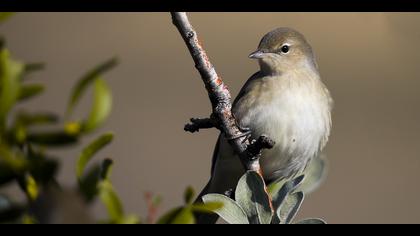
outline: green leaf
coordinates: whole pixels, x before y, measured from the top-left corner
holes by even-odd
[[[32,114],[26,113],[21,111],[20,113],[19,111],[15,117],[15,120],[13,125],[9,132],[9,136],[11,140],[12,140],[18,144],[22,145],[27,139],[28,134],[27,129],[31,126],[35,125],[50,124],[55,123],[58,121],[58,117],[56,115],[49,113],[38,113]]]
[[[35,218],[34,216],[28,214],[24,214],[21,218],[20,223],[23,224],[31,225],[33,224],[37,224],[38,222]]]
[[[28,63],[24,65],[24,70],[22,78],[23,80],[26,79],[27,76],[32,73],[35,72],[42,70],[45,68],[45,64],[43,63]]]
[[[157,222],[157,224],[195,224],[195,219],[192,210],[193,209],[189,206],[185,207],[178,207],[174,209],[173,209],[160,218]]]
[[[192,205],[192,209],[194,212],[211,213],[215,213],[215,212],[223,207],[223,203],[219,202],[210,202],[208,203],[197,203]]]
[[[303,191],[306,195],[311,193],[317,189],[323,182],[327,176],[328,164],[326,157],[323,155],[319,155],[319,156],[312,159],[304,173],[305,177],[305,179],[301,185],[298,189],[298,191]]]
[[[76,167],[76,176],[80,179],[81,175],[82,176],[86,166],[90,159],[99,151],[107,145],[113,140],[113,134],[109,133],[108,133],[101,136],[95,140],[86,147],[83,150],[78,159]]]
[[[109,115],[111,111],[112,105],[112,97],[111,92],[108,86],[104,80],[98,79],[95,82],[94,99],[92,108],[88,118],[83,124],[83,132],[90,132],[96,129],[103,124]]]
[[[249,224],[249,222],[246,214],[242,208],[234,201],[230,198],[220,194],[208,194],[202,197],[204,203],[208,204],[209,203],[222,203],[223,207],[214,211],[216,213],[227,222],[230,224]]]
[[[316,218],[311,218],[313,219],[305,219],[295,224],[326,224],[326,222],[324,220]]]
[[[110,159],[106,159],[102,162],[100,176],[101,180],[109,180],[112,167],[113,163],[114,162]]]
[[[37,84],[34,84],[30,85],[23,85],[21,88],[18,100],[21,101],[27,100],[39,95],[43,92],[44,92],[44,86],[42,85]]]
[[[191,208],[190,207],[186,207],[182,209],[176,216],[171,223],[172,224],[195,224],[195,218]]]
[[[284,183],[282,181],[275,183],[273,183],[274,187],[270,185],[271,186],[270,191],[270,193],[272,197],[272,201],[274,209],[277,210],[280,206],[288,194],[289,194],[295,191],[300,185],[304,180],[305,177],[306,176],[302,175],[295,178]],[[280,190],[276,191],[280,186],[281,186]]]
[[[303,201],[304,197],[304,193],[302,192],[297,192],[287,196],[285,200],[277,210],[277,215],[281,223],[285,224],[289,224],[293,219],[297,213]]]
[[[77,136],[81,134],[82,124],[80,122],[74,121],[76,122],[66,122],[64,126],[64,129],[66,133],[70,135]]]
[[[182,211],[184,207],[178,207],[171,210],[158,219],[157,224],[171,224],[178,214]]]
[[[115,192],[113,187],[111,183],[109,181],[105,180],[106,181],[102,181],[99,185],[99,196],[101,200],[106,207],[109,215],[112,221],[118,222],[122,219],[124,215],[123,208],[121,202],[119,198]]]
[[[18,123],[26,127],[27,126],[57,123],[59,121],[59,117],[56,114],[44,112],[33,113],[29,113],[23,112],[22,111],[17,114],[16,119],[16,123]]]
[[[117,64],[117,60],[116,58],[112,58],[112,59],[106,61],[87,73],[86,75],[81,78],[73,89],[67,110],[67,114],[70,115],[83,94],[89,86],[90,85],[98,79],[102,74],[111,69]]]
[[[22,174],[23,172],[27,170],[28,165],[28,161],[22,156],[16,153],[9,147],[5,145],[0,143],[0,164],[4,165],[11,169],[16,175]]]
[[[260,175],[253,171],[247,171],[241,178],[238,183],[235,194],[236,201],[246,213],[251,224],[270,224],[272,216],[270,205],[270,200],[268,195],[265,191],[264,182]]]
[[[27,138],[27,140],[31,143],[44,146],[65,146],[74,144],[78,142],[78,137],[67,133],[66,131],[59,130],[57,131],[52,131],[36,132],[28,133]]]
[[[46,185],[52,182],[57,173],[59,164],[58,165],[58,161],[54,158],[48,158],[40,154],[36,154],[36,155],[30,157],[29,164],[29,169],[30,173],[37,183],[44,185]]]
[[[96,165],[92,167],[83,175],[83,177],[79,179],[79,189],[83,196],[86,202],[91,202],[97,195],[99,191],[98,190],[98,185],[100,181],[100,177],[102,170],[100,169],[102,169],[100,165]]]
[[[17,100],[19,96],[20,88],[19,80],[24,68],[23,64],[15,61],[11,60],[8,50],[4,49],[0,51],[0,131],[4,131],[6,124],[6,118],[8,113],[13,106]]]
[[[13,170],[12,168],[2,161],[0,161],[0,186],[8,183],[14,180],[17,176],[17,175]]]
[[[116,223],[120,224],[138,224],[140,223],[140,219],[135,215],[127,215],[129,216],[125,216]]]
[[[5,47],[6,43],[4,37],[0,35],[0,51],[2,51]]]
[[[26,194],[28,198],[31,202],[35,201],[38,197],[39,193],[38,186],[35,179],[30,175],[25,175],[24,177],[20,178],[19,179],[19,184],[21,188]]]
[[[79,180],[79,189],[83,195],[86,201],[89,202],[93,200],[98,193],[98,185],[101,181],[108,180],[109,180],[112,166],[112,160],[108,159],[106,159],[100,164],[102,165],[96,165],[92,167],[89,171],[84,171],[88,173],[85,173]]]
[[[0,186],[11,182],[12,181],[17,177],[15,173],[14,173],[12,169],[6,166],[2,163],[0,161]]]
[[[194,189],[190,186],[185,190],[184,195],[184,200],[186,204],[191,204],[191,202],[192,202],[195,195],[195,193]]]
[[[14,12],[0,12],[0,23],[4,22],[6,20],[13,15],[14,15]]]

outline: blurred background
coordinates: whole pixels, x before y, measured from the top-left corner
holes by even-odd
[[[298,218],[321,217],[332,223],[420,223],[420,190],[417,183],[420,178],[420,108],[420,68],[420,14],[401,13],[190,13],[190,18],[199,35],[212,62],[235,96],[248,77],[258,69],[257,64],[246,56],[257,47],[261,37],[267,32],[279,26],[293,27],[303,33],[314,48],[323,80],[330,90],[335,101],[332,135],[325,151],[329,160],[329,171],[326,181],[317,191],[306,198]],[[181,204],[183,191],[189,184],[199,192],[209,178],[211,158],[218,131],[214,129],[192,134],[183,131],[183,127],[190,117],[207,117],[212,110],[202,83],[182,39],[171,21],[169,13],[19,13],[0,26],[0,33],[6,37],[8,47],[16,58],[29,62],[47,62],[46,70],[35,75],[33,79],[45,83],[48,89],[45,94],[23,105],[27,110],[54,110],[64,113],[70,91],[76,80],[94,65],[116,55],[122,63],[104,76],[112,87],[114,98],[113,113],[102,131],[113,131],[116,135],[115,141],[98,155],[98,160],[108,156],[115,160],[112,180],[124,203],[127,213],[146,214],[145,191],[163,196],[161,212]],[[74,164],[81,148],[59,152],[63,157],[60,178],[68,187],[76,184]],[[99,219],[107,214],[102,204],[96,204],[91,209]],[[85,114],[90,104],[82,104],[78,112]],[[11,194],[17,191],[12,188],[7,190]]]

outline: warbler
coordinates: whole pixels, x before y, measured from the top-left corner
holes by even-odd
[[[303,171],[311,159],[317,156],[325,146],[329,137],[331,126],[331,113],[333,101],[327,88],[321,80],[318,68],[312,48],[303,35],[295,30],[290,28],[280,27],[264,35],[259,44],[258,49],[249,55],[250,58],[258,60],[260,70],[250,77],[240,91],[233,103],[232,110],[239,126],[250,131],[251,138],[256,139],[263,134],[269,137],[275,142],[274,148],[262,151],[260,161],[263,177],[267,183],[283,178],[290,178]],[[224,193],[229,190],[233,190],[245,170],[224,135],[219,136],[214,152],[210,181],[200,195],[200,197],[208,193]],[[197,223],[209,223],[209,217],[200,216]],[[218,220],[213,217],[211,221]]]

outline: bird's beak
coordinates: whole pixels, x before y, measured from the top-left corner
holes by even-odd
[[[254,59],[260,59],[262,58],[267,54],[259,50],[258,50],[254,52],[252,52],[249,56],[249,58]]]

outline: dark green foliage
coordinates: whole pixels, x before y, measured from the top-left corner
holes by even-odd
[[[240,179],[235,192],[235,200],[221,194],[208,194],[203,197],[203,203],[194,203],[195,191],[189,186],[184,193],[184,204],[171,210],[156,220],[155,216],[161,199],[158,197],[152,198],[150,194],[147,200],[149,211],[146,221],[137,216],[127,213],[111,181],[112,159],[106,159],[93,163],[93,157],[113,141],[114,135],[107,132],[92,140],[90,144],[82,148],[78,146],[79,142],[102,126],[109,116],[112,106],[112,93],[102,75],[117,65],[117,59],[113,58],[102,63],[84,75],[76,84],[71,92],[66,113],[63,117],[53,112],[29,112],[13,109],[19,103],[43,94],[45,88],[42,84],[27,83],[30,74],[43,70],[45,65],[41,63],[24,63],[15,59],[7,49],[4,39],[0,35],[0,187],[16,184],[26,196],[26,201],[18,202],[0,194],[0,223],[95,223],[88,211],[88,205],[99,199],[108,211],[108,218],[99,222],[117,224],[124,223],[195,224],[195,213],[216,213],[230,224],[288,224],[292,222],[300,207],[304,198],[304,193],[312,192],[321,182],[325,173],[326,162],[324,158],[315,158],[305,173],[306,179],[303,175],[291,180],[279,180],[266,188],[263,179],[255,172],[248,172]],[[60,159],[50,155],[51,148],[58,149],[68,145],[81,151],[75,163],[75,177],[78,183],[76,188],[65,188],[55,179],[59,170]],[[75,118],[71,116],[78,103],[88,89],[93,89],[93,101],[89,114],[84,118]],[[325,222],[319,219],[306,219],[297,224],[324,224]],[[0,24],[13,14],[9,13],[0,13]]]
[[[89,214],[87,206],[97,200],[101,200],[108,212],[108,218],[100,221],[102,223],[141,223],[140,217],[125,213],[124,207],[110,180],[113,161],[109,159],[105,159],[100,162],[89,165],[95,155],[112,142],[114,135],[110,133],[106,133],[96,138],[87,146],[82,148],[78,146],[79,142],[87,136],[102,126],[110,114],[112,106],[112,95],[107,83],[103,78],[104,74],[117,65],[117,59],[113,58],[100,64],[79,79],[71,92],[66,113],[63,117],[52,112],[28,112],[24,110],[14,111],[14,106],[23,101],[29,100],[43,94],[45,89],[43,85],[34,83],[28,84],[29,76],[33,73],[41,71],[46,67],[43,63],[24,63],[14,59],[6,47],[5,41],[0,36],[0,187],[6,185],[17,184],[28,199],[23,202],[16,203],[5,196],[0,195],[0,223],[94,223]],[[210,212],[221,207],[220,203],[202,204],[193,204],[195,194],[193,188],[188,188],[185,193],[185,206],[179,207],[164,215],[158,222],[163,223],[195,223],[193,212]],[[56,179],[59,168],[60,159],[49,154],[51,148],[58,149],[64,147],[70,147],[80,149],[80,154],[75,163],[75,171],[78,184],[75,189],[61,186]],[[93,102],[89,113],[83,118],[72,117],[72,113],[88,89],[93,89]],[[154,214],[156,214],[160,198],[155,198],[150,202]],[[11,13],[0,13],[0,23],[11,15]],[[148,219],[147,223],[155,223],[155,219]]]
[[[85,121],[80,123],[68,121],[53,113],[37,112],[30,113],[22,110],[13,112],[13,108],[18,102],[31,99],[42,94],[45,86],[38,84],[27,84],[27,75],[44,69],[44,65],[39,63],[26,64],[14,59],[2,40],[0,52],[0,186],[13,184],[17,184],[27,197],[27,202],[14,203],[4,196],[0,197],[0,222],[27,222],[31,218],[35,222],[49,223],[42,220],[45,218],[35,219],[29,217],[30,209],[37,209],[45,213],[49,212],[48,204],[40,204],[41,198],[61,195],[48,193],[61,191],[62,187],[55,181],[59,166],[59,159],[49,154],[49,148],[59,148],[63,146],[71,146],[78,149],[77,143],[89,133],[94,131],[102,125],[110,113],[112,101],[111,93],[105,81],[101,79],[102,73],[112,68],[116,63],[115,59],[110,60],[90,72],[79,81],[73,90],[68,116],[75,105],[80,101],[80,97],[90,88],[94,89],[94,100],[92,109]],[[111,159],[106,159],[100,164],[95,166],[86,173],[85,168],[94,155],[111,142],[113,134],[104,134],[82,150],[77,163],[77,176],[79,184],[76,195],[84,196],[85,202],[91,202],[96,198],[101,199],[110,212],[110,222],[114,223],[127,222],[138,223],[133,218],[123,215],[122,207],[117,195],[114,191],[110,179],[110,170],[112,163]],[[1,13],[0,21],[11,15]],[[51,130],[51,125],[55,126]]]

